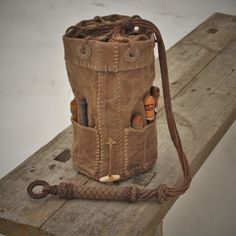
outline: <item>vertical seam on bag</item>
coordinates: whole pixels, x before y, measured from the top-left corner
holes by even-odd
[[[99,165],[100,151],[100,136],[98,131],[96,131],[96,152],[95,167],[95,173],[99,172],[100,171],[99,169]]]
[[[101,165],[101,161],[102,161],[104,156],[103,137],[102,129],[101,124],[101,106],[100,108],[101,102],[101,72],[98,72],[97,81],[97,116],[98,118],[97,122],[98,126],[98,137],[99,141],[97,145],[98,149],[97,151],[96,164],[97,170],[99,171],[99,175],[100,175]]]
[[[128,135],[129,131],[128,128],[126,128],[124,134],[124,159],[123,172],[125,176],[127,170],[128,164]]]
[[[124,155],[122,151],[123,151],[123,143],[121,125],[121,85],[120,74],[118,71],[119,55],[119,43],[117,43],[113,45],[113,57],[114,69],[116,73],[116,82],[117,100],[117,114],[116,119],[117,117],[118,131],[118,139],[119,149],[118,154],[121,155],[119,159],[120,161],[118,169],[120,170],[118,171],[123,173],[121,174],[124,174],[123,161],[124,163]]]
[[[120,73],[117,73],[116,84],[117,88],[116,90],[118,95],[117,100],[117,114],[116,119],[117,117],[118,131],[118,136],[119,152],[118,152],[121,158],[120,157],[119,171],[124,171],[123,168],[123,162],[124,160],[122,151],[123,147],[122,138],[121,119],[121,88]]]
[[[114,68],[115,72],[118,72],[118,68],[119,56],[118,49],[119,51],[119,44],[117,43],[113,45],[113,58]]]
[[[103,140],[101,124],[101,115],[100,111],[101,95],[101,76],[99,72],[97,72],[97,101],[96,99],[97,107],[97,127],[96,146],[97,150],[96,151],[95,170],[98,175],[99,177],[100,175],[101,167],[102,149],[101,145],[102,145]],[[98,43],[95,43],[94,52],[95,57],[99,57],[100,53],[99,54],[100,48]],[[94,65],[95,70],[97,69],[97,65],[95,64]],[[96,63],[96,59],[95,62]]]
[[[144,168],[146,168],[147,161],[146,160],[146,149],[147,135],[149,126],[145,131],[144,142]]]

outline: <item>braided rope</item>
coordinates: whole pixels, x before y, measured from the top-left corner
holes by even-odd
[[[169,198],[168,191],[169,188],[165,185],[161,184],[156,188],[152,189],[140,188],[136,186],[114,187],[108,187],[110,186],[103,187],[93,186],[77,185],[70,183],[61,183],[57,185],[50,186],[49,184],[44,181],[39,180],[30,184],[30,188],[28,188],[28,193],[32,198],[39,199],[45,197],[49,194],[55,195],[63,199],[77,199],[100,200],[112,200],[132,202],[149,200],[151,199],[156,200],[161,203]],[[44,182],[43,189],[41,194],[37,194],[32,191],[35,186],[40,185],[41,182]]]

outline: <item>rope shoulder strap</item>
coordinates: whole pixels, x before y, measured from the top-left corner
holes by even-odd
[[[163,91],[165,112],[166,114],[169,132],[173,143],[177,151],[184,177],[183,182],[180,187],[169,187],[164,184],[160,184],[157,188],[152,189],[136,187],[137,186],[113,187],[109,186],[99,187],[80,185],[75,185],[71,183],[61,183],[57,185],[50,186],[47,182],[40,180],[36,180],[29,185],[27,189],[29,195],[33,198],[37,199],[45,197],[49,194],[56,195],[60,198],[69,199],[79,199],[102,200],[116,200],[132,202],[143,200],[155,199],[161,202],[168,199],[170,197],[174,197],[183,194],[188,188],[192,178],[188,161],[183,150],[182,144],[176,125],[172,110],[171,99],[169,85],[169,80],[165,47],[162,37],[159,30],[152,22],[142,19],[136,16],[111,24],[104,23],[99,26],[99,31],[89,27],[89,29],[81,28],[80,33],[91,38],[91,33],[95,39],[96,37],[101,37],[100,33],[96,34],[98,32],[105,32],[108,36],[110,31],[114,32],[120,29],[129,29],[136,26],[140,27],[144,27],[154,33],[158,47],[159,59]],[[43,186],[42,193],[34,193],[33,190],[35,186]],[[78,26],[71,26],[66,32],[66,34]],[[87,31],[89,35],[85,35]]]

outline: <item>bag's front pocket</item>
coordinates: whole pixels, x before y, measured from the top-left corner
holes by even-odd
[[[82,173],[89,175],[92,177],[95,177],[96,171],[96,161],[97,161],[96,157],[98,145],[97,144],[97,132],[96,128],[86,127],[88,126],[83,126],[76,122],[76,121],[72,120],[73,127],[74,131],[74,141],[75,143],[73,144],[74,152],[72,151],[74,166]]]
[[[146,127],[145,127],[141,129],[135,129],[131,127],[129,127],[125,129],[124,143],[124,153],[125,159],[124,163],[125,171],[128,175],[137,173],[138,174],[140,170],[142,170],[144,165],[145,157],[144,159],[145,141],[145,135]]]
[[[157,159],[157,134],[156,121],[148,125],[146,130],[145,147],[144,153],[145,159],[145,168],[150,169],[155,163]]]
[[[149,124],[141,129],[136,129],[129,127],[125,129],[124,144],[124,155],[125,159],[124,163],[125,171],[125,175],[129,176],[130,175],[138,174],[145,171],[149,170],[155,163],[157,158],[157,135],[156,122]]]

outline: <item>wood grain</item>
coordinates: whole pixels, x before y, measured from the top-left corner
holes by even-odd
[[[44,179],[54,184],[67,180],[81,184],[96,185],[100,184],[76,173],[70,160],[64,162],[56,161],[55,157],[70,147],[72,138],[72,128],[68,127],[54,139],[29,158],[14,170],[0,180],[0,232],[9,235],[19,235],[20,230],[26,235],[118,235],[153,235],[158,225],[176,199],[171,199],[163,204],[152,202],[141,202],[134,204],[119,202],[102,202],[79,200],[66,201],[50,197],[40,200],[32,200],[26,193],[26,186],[35,179]],[[191,164],[191,168],[194,174],[198,170],[213,149],[235,119],[236,95],[235,55],[236,51],[236,17],[222,14],[216,13],[171,48],[167,53],[169,66],[173,104],[173,108],[176,120],[186,153]],[[179,185],[182,179],[182,175],[176,153],[170,140],[163,109],[163,104],[160,97],[160,102],[157,125],[158,129],[159,157],[156,167],[150,172],[121,183],[120,185],[134,184],[153,187],[162,182],[172,185]]]

